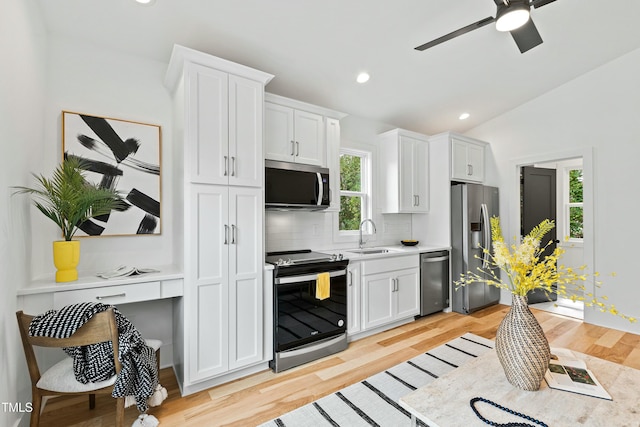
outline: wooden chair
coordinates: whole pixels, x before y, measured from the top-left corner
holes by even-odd
[[[95,394],[111,394],[117,376],[103,382],[83,384],[76,380],[74,375],[72,358],[68,357],[41,374],[35,355],[33,346],[48,347],[64,347],[81,346],[108,341],[112,342],[116,376],[120,371],[121,365],[118,359],[118,332],[113,309],[111,308],[95,315],[69,338],[29,337],[29,325],[34,316],[27,315],[20,311],[16,313],[21,336],[32,385],[32,406],[30,426],[38,426],[39,422],[43,396],[88,394],[91,410],[95,405]],[[116,398],[116,426],[121,427],[124,423],[125,398]]]

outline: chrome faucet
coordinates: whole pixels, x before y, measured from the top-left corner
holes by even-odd
[[[372,219],[365,219],[360,223],[359,230],[359,247],[361,250],[366,242],[363,241],[363,234],[362,236],[363,225],[369,221],[372,225],[373,229],[373,233],[376,233],[376,228],[375,224]]]

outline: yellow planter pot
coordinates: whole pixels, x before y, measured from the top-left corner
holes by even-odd
[[[56,282],[70,282],[78,279],[77,267],[79,263],[80,253],[80,241],[55,241],[53,244],[53,252],[54,264],[57,269],[56,276]]]

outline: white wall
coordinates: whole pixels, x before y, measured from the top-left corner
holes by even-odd
[[[511,206],[517,196],[512,169],[519,159],[545,154],[552,160],[555,154],[570,151],[593,152],[594,208],[593,265],[589,265],[590,269],[602,273],[605,284],[598,294],[607,295],[620,311],[640,318],[640,288],[637,284],[637,257],[635,246],[640,237],[640,231],[636,226],[640,200],[637,195],[640,123],[637,116],[640,112],[640,86],[637,81],[640,74],[640,50],[636,50],[572,81],[470,131],[469,135],[490,142],[497,170],[493,173],[501,188],[501,212],[505,225],[505,234],[517,235]],[[585,321],[640,334],[640,323],[631,324],[619,318],[587,309],[585,313]],[[612,272],[618,273],[616,278],[605,277]]]
[[[15,349],[2,358],[2,369],[14,374],[16,364],[22,368],[24,357],[18,341],[10,345],[4,345],[6,341],[15,339],[16,290],[34,278],[53,278],[55,270],[52,260],[51,242],[60,239],[60,230],[32,206],[27,196],[9,198],[9,185],[33,185],[30,171],[48,176],[62,159],[61,111],[66,110],[160,125],[162,134],[162,181],[161,210],[162,234],[158,236],[130,236],[81,238],[80,274],[89,275],[124,264],[144,267],[178,264],[174,241],[174,188],[171,135],[172,111],[170,95],[163,85],[167,64],[114,52],[76,40],[41,34],[31,34],[33,24],[15,19],[22,15],[34,20],[40,16],[38,10],[26,10],[31,2],[12,1],[16,10],[1,17],[11,16],[10,24],[1,28],[7,31],[2,40],[10,54],[6,66],[0,67],[2,88],[0,100],[2,127],[9,155],[0,156],[3,161],[1,197],[12,203],[4,203],[0,215],[3,236],[0,257],[0,270],[4,276],[6,298],[2,312],[8,321],[3,321],[3,349]],[[171,362],[172,351],[171,300],[163,300],[122,306],[122,312],[133,321],[144,336],[162,339],[164,343],[163,366]],[[14,395],[1,401],[14,401],[17,388],[26,401],[30,400],[30,390],[26,375],[19,375],[20,383],[16,385],[14,375],[1,375],[10,380],[1,382]],[[8,242],[16,246],[9,249]]]
[[[324,250],[354,248],[358,246],[358,237],[346,238],[339,238],[334,234],[337,227],[337,212],[289,212],[267,211],[266,216],[266,251],[272,251],[302,249]],[[392,245],[398,245],[400,240],[413,238],[412,231],[411,214],[382,214],[378,202],[383,195],[379,189],[378,181],[382,173],[378,151],[379,143],[377,135],[393,128],[393,126],[353,116],[348,116],[340,121],[341,131],[341,146],[372,152],[372,168],[373,214],[372,218],[376,225],[376,235],[368,237],[367,246]]]
[[[173,167],[171,152],[171,134],[172,112],[170,95],[162,84],[168,64],[123,54],[75,40],[48,35],[47,46],[48,63],[46,107],[44,113],[44,139],[39,151],[44,161],[43,167],[36,172],[48,175],[62,159],[62,144],[61,111],[63,110],[160,125],[162,136],[162,155],[161,236],[141,236],[81,238],[81,254],[79,271],[89,274],[123,265],[147,266],[172,264],[174,260],[173,235]],[[33,230],[31,268],[33,278],[52,277],[54,270],[52,258],[51,242],[60,239],[60,232],[52,222],[33,209],[32,218]]]
[[[17,307],[16,291],[29,278],[30,232],[28,220],[29,202],[21,196],[11,197],[12,185],[27,185],[29,177],[27,171],[39,167],[43,133],[42,114],[44,109],[45,51],[44,29],[39,10],[32,1],[8,0],[2,2],[2,11],[0,15],[0,50],[4,58],[0,70],[0,135],[2,151],[0,158],[0,284],[3,296],[0,302],[0,402],[25,404],[30,401],[30,384],[18,335],[15,314]],[[0,408],[0,427],[13,425],[25,414],[8,412]]]

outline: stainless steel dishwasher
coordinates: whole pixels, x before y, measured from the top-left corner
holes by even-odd
[[[422,253],[420,257],[421,263],[421,289],[420,316],[426,315],[441,311],[445,308],[449,306],[449,252],[448,250]]]

